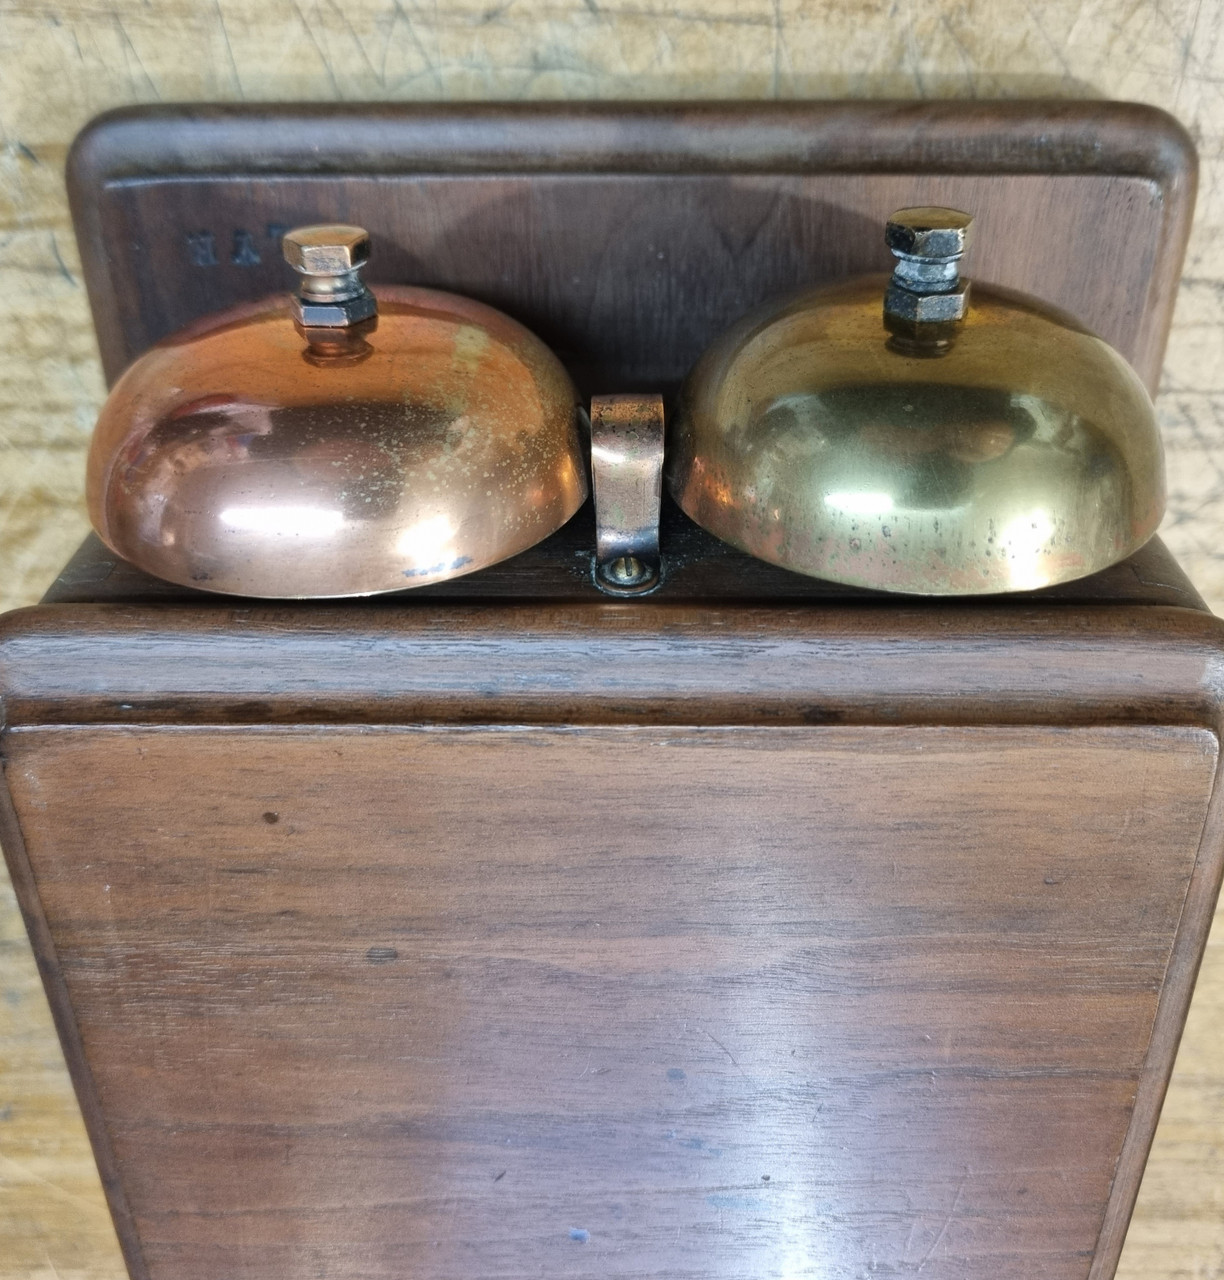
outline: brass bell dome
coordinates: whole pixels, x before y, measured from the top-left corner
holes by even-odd
[[[357,276],[369,253],[369,237],[358,227],[301,228],[285,237],[285,256],[303,278],[299,293],[219,312],[158,344],[136,360],[116,385],[100,416],[90,454],[87,491],[93,525],[108,547],[156,576],[184,585],[249,596],[293,598],[356,596],[427,584],[480,569],[524,550],[560,528],[583,503],[588,488],[577,420],[578,396],[564,368],[543,343],[509,317],[474,301],[433,290],[388,286],[369,290]]]
[[[894,276],[860,278],[822,288],[751,314],[715,342],[689,374],[668,436],[668,484],[681,509],[708,531],[754,556],[802,573],[857,586],[928,595],[962,595],[1029,590],[1090,575],[1133,553],[1156,532],[1165,503],[1163,455],[1152,403],[1139,378],[1118,353],[1067,315],[1027,295],[964,282],[956,265],[967,244],[970,216],[946,208],[900,210],[888,223],[887,240],[898,261]]]

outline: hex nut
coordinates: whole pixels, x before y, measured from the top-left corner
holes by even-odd
[[[377,300],[367,289],[355,296],[326,302],[310,301],[295,295],[292,299],[293,316],[297,323],[304,327],[332,328],[357,324],[377,314]]]
[[[370,254],[370,236],[363,228],[340,224],[325,224],[294,229],[285,234],[282,243],[282,250],[286,262],[301,274],[309,276],[330,276],[343,275],[357,270],[368,261]]]
[[[934,259],[951,259],[961,256],[968,246],[972,216],[957,210],[934,207],[916,207],[895,211],[886,225],[886,242],[893,253],[911,257]]]
[[[968,309],[969,282],[962,282],[958,288],[947,292],[920,294],[890,283],[885,296],[885,314],[899,319],[919,323],[931,323],[957,321],[964,318]]]

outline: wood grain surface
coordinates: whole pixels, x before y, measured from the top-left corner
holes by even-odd
[[[710,343],[747,311],[778,295],[852,274],[884,270],[891,261],[881,230],[893,208],[942,203],[974,213],[968,270],[976,279],[1032,293],[1065,309],[1118,348],[1156,388],[1194,200],[1198,166],[1191,141],[1171,118],[1139,105],[1037,101],[1002,103],[819,103],[446,107],[389,106],[138,109],[104,117],[79,138],[69,163],[69,187],[104,366],[110,379],[152,342],[219,308],[285,289],[291,278],[277,244],[285,227],[342,216],[371,230],[374,245],[369,278],[452,290],[504,309],[541,336],[569,367],[584,394],[643,388],[671,391]]]
[[[945,609],[854,607],[816,609],[787,603],[704,606],[690,602],[444,603],[424,601],[395,608],[286,604],[225,607],[42,606],[9,614],[0,626],[0,688],[8,729],[21,725],[166,722],[172,724],[659,723],[661,718],[692,724],[933,723],[1000,724],[1187,723],[1216,727],[1222,623],[1206,612],[1179,607],[1075,605],[1005,609],[959,605]]]
[[[7,738],[7,774],[139,1241],[149,1277],[520,1276],[528,1265],[566,1276],[860,1275],[867,1261],[880,1275],[1087,1277],[1194,863],[1218,751],[1213,732],[1190,728],[964,729],[588,729],[16,730]]]
[[[580,1273],[673,1274],[666,1239],[690,1229],[697,1275],[748,1269],[855,1275],[868,1254],[898,1274],[921,1268],[981,1279],[1039,1264],[1044,1273],[1109,1280],[1155,1124],[1223,865],[1224,808],[1211,809],[1220,709],[1221,623],[1199,607],[984,601],[943,609],[685,601],[466,603],[423,599],[394,607],[247,604],[46,605],[5,619],[0,661],[6,780],[16,806],[3,838],[135,1280],[274,1270],[272,1241],[284,1260],[354,1273],[456,1275],[465,1257],[482,1275],[538,1264],[548,1213],[651,1207],[646,1234],[627,1238],[622,1253],[567,1255]],[[822,1031],[840,1027],[807,1082],[855,1141],[809,1152],[794,1201],[770,1224],[734,1219],[727,1240],[706,1232],[744,1180],[698,1182],[694,1198],[675,1164],[661,1161],[645,1183],[635,1151],[650,1151],[648,1115],[594,1110],[582,1075],[570,1093],[562,1089],[561,1010],[585,1009],[599,1045],[664,1061],[653,1034],[689,997],[709,1004],[714,1035],[773,1041],[772,950],[788,956],[787,919],[815,938],[820,917],[792,911],[841,882],[815,969],[794,971]],[[470,1153],[514,1134],[567,1191],[526,1191],[528,1234],[479,1225],[490,1210]],[[366,1005],[323,955],[394,959],[357,927],[364,914],[415,950],[422,969],[404,1004]],[[757,1153],[762,1126],[787,1137],[803,1104],[779,1080],[708,1121],[727,1148]],[[957,1076],[967,1093],[909,1093],[913,1073],[900,1064],[925,1034],[969,1050]],[[573,935],[608,916],[645,969],[625,980],[610,957],[572,958]],[[483,1092],[552,1064],[547,1098],[512,1116]],[[915,1221],[870,1206],[945,1205],[929,1251],[912,1259]],[[1028,890],[1059,881],[1059,862],[1082,869],[1049,928]],[[983,1177],[970,1214],[943,1193],[953,1165]],[[524,928],[537,933],[527,970],[507,968],[501,946]],[[700,995],[690,950],[730,956]],[[273,1138],[299,1187],[275,1184],[264,1164]],[[395,868],[429,919],[392,907]],[[834,961],[839,941],[868,944],[860,972]],[[432,1046],[399,1054],[384,1037],[406,1029]],[[267,862],[269,827],[293,838],[275,869]],[[1059,1203],[1068,1216],[1054,1234],[1033,1229]],[[585,1149],[576,1135],[607,1129],[609,1150]],[[1066,1083],[1104,1072],[1103,1094]],[[373,1152],[403,1140],[406,1152],[385,1165]],[[109,895],[117,884],[134,906],[116,916]],[[877,1071],[900,1091],[873,1101]],[[843,1173],[858,1199],[829,1200]],[[1074,1018],[1055,994],[1065,969]],[[256,1196],[289,1197],[288,1218]],[[407,1235],[397,1211],[431,1225]],[[1021,999],[997,963],[1036,994]],[[453,1037],[448,1010],[472,1015]],[[372,1097],[373,1111],[349,1114],[349,1102]],[[589,1199],[566,1200],[589,1174]]]

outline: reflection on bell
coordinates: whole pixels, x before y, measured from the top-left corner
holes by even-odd
[[[668,484],[681,508],[708,531],[755,556],[806,574],[859,586],[928,595],[960,595],[1029,590],[1090,575],[1133,553],[1157,530],[1165,502],[1163,456],[1153,407],[1143,384],[1119,354],[1070,317],[1030,297],[961,280],[956,266],[967,242],[970,218],[954,210],[922,208],[899,211],[888,224],[887,240],[898,260],[894,276],[851,280],[766,308],[742,320],[703,355],[686,382],[668,437]]]
[[[91,449],[87,488],[93,525],[110,548],[152,574],[180,584],[251,596],[294,598],[355,596],[424,585],[480,569],[529,548],[563,525],[584,501],[588,486],[577,424],[577,393],[560,362],[538,339],[508,317],[474,301],[426,289],[364,286],[357,274],[369,255],[369,237],[358,227],[324,226],[300,229],[285,236],[285,256],[303,278],[298,294],[229,309],[174,335],[141,356],[117,383],[100,416]]]

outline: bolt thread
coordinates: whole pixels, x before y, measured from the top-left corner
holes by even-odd
[[[934,259],[898,253],[894,250],[897,260],[892,279],[894,285],[919,294],[950,292],[959,286],[958,264],[961,255],[942,259]]]
[[[367,288],[358,275],[357,271],[353,270],[342,274],[330,275],[303,276],[300,282],[298,293],[302,301],[320,303],[336,303],[363,296]]]

